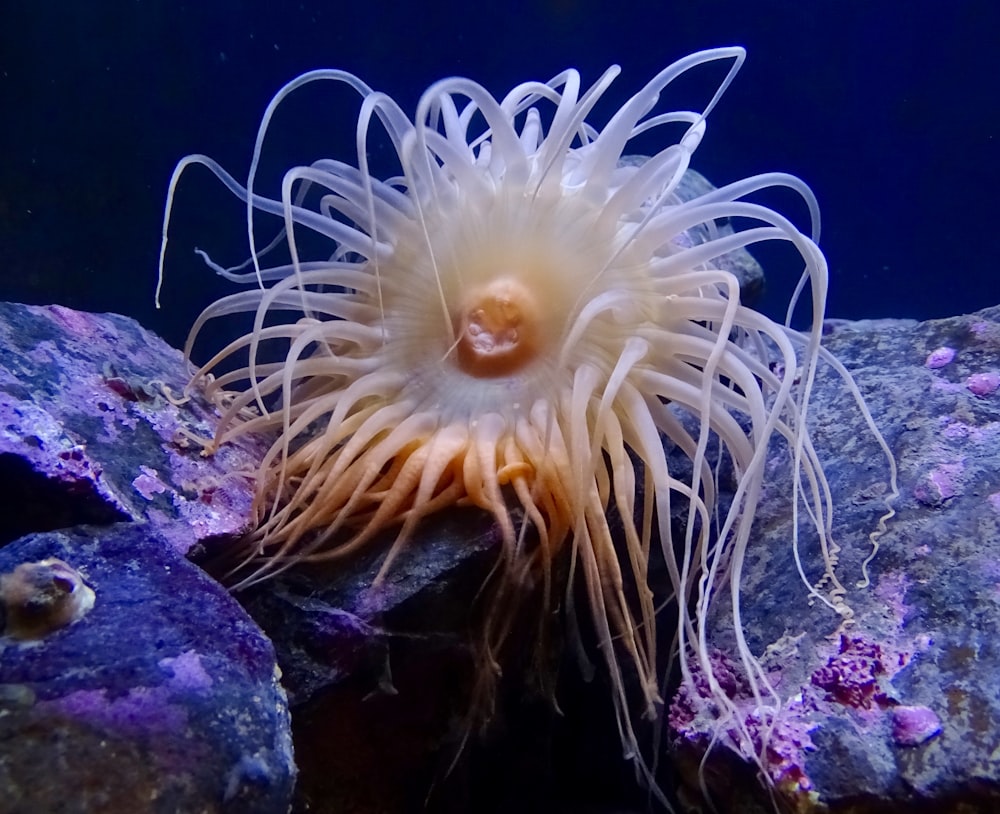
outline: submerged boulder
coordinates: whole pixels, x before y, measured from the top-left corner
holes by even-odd
[[[303,811],[491,808],[587,801],[595,811],[644,803],[619,791],[634,782],[621,750],[602,673],[588,686],[570,656],[555,693],[564,717],[515,674],[528,667],[537,627],[517,630],[494,725],[478,764],[464,759],[481,741],[467,724],[475,671],[479,590],[495,559],[498,537],[488,515],[470,510],[450,512],[423,525],[377,592],[370,589],[384,546],[325,570],[296,570],[233,597],[187,559],[224,548],[250,529],[253,472],[268,440],[247,438],[206,458],[197,439],[212,436],[215,411],[196,397],[176,404],[190,373],[180,354],[126,318],[0,303],[0,572],[11,575],[20,564],[62,561],[76,576],[49,564],[0,587],[0,599],[25,587],[80,604],[26,635],[8,610],[0,658],[0,786],[14,793],[0,801],[0,811],[44,810],[56,804],[43,789],[54,776],[66,811],[100,810],[110,799],[127,810],[286,811],[293,797],[292,735],[300,771],[294,804]],[[900,497],[868,570],[870,586],[857,587],[888,489],[886,463],[840,379],[829,370],[817,378],[808,419],[834,495],[833,537],[841,546],[838,569],[854,614],[850,626],[808,595],[789,544],[787,451],[774,449],[742,579],[742,618],[748,641],[787,703],[770,728],[766,765],[780,804],[801,812],[994,810],[1000,785],[994,747],[1000,731],[997,571],[1000,519],[1000,308],[948,320],[828,323],[826,346],[850,369],[899,463]],[[701,796],[701,779],[719,810],[769,811],[774,805],[733,731],[718,723],[696,677],[669,705],[669,754],[687,802]],[[715,673],[742,712],[745,732],[761,731],[736,651],[730,617],[721,601],[710,624]],[[816,540],[804,530],[799,549],[809,583],[821,576]],[[551,783],[559,773],[566,782],[535,795],[503,780],[513,776]]]
[[[287,706],[270,642],[224,589],[180,556],[147,525],[119,523],[28,535],[0,549],[0,572],[8,574],[24,564],[58,559],[80,578],[75,589],[91,591],[92,607],[78,619],[29,637],[11,635],[10,614],[0,648],[0,812],[259,812],[265,814],[287,810],[295,774]],[[54,580],[66,580],[68,571],[60,569]]]
[[[181,397],[191,373],[181,354],[131,319],[117,315],[84,313],[57,306],[39,307],[0,302],[0,517],[0,544],[26,533],[121,521],[147,521],[182,555],[215,538],[239,535],[249,528],[253,485],[249,477],[267,446],[259,439],[243,439],[203,458],[198,438],[211,438],[216,419],[213,409],[195,395],[183,404],[171,403]]]
[[[787,455],[773,456],[742,579],[742,622],[750,649],[765,664],[770,682],[788,703],[771,723],[764,762],[782,809],[806,812],[996,811],[1000,805],[1000,647],[1000,306],[969,315],[920,323],[901,320],[827,323],[825,345],[850,369],[899,466],[899,495],[873,558],[869,537],[884,509],[888,488],[886,463],[839,378],[829,370],[816,379],[808,420],[833,492],[833,539],[840,547],[837,570],[854,616],[846,626],[827,606],[813,600],[796,567],[786,506],[791,484]],[[731,614],[723,601],[711,621],[714,672],[744,718],[719,722],[705,692],[689,687],[675,698],[670,713],[674,754],[690,798],[700,799],[702,780],[719,810],[769,811],[774,804],[756,778],[758,769],[739,748],[739,726],[758,739],[764,727],[739,664]],[[823,571],[816,535],[803,533],[799,549],[808,582],[817,582]]]
[[[298,809],[318,811],[408,809],[421,805],[458,753],[474,677],[471,608],[494,561],[499,538],[485,512],[458,512],[423,530],[401,556],[381,591],[369,591],[383,549],[378,546],[329,573],[300,570],[234,597],[186,558],[210,560],[242,536],[252,524],[253,479],[269,439],[248,438],[204,457],[199,439],[211,438],[217,415],[197,394],[181,398],[191,371],[179,353],[125,317],[0,302],[0,570],[23,577],[25,565],[47,575],[53,594],[93,593],[91,609],[36,640],[25,640],[13,622],[0,642],[0,706],[11,707],[0,740],[0,785],[18,792],[0,801],[0,811],[55,810],[54,800],[77,784],[89,789],[60,810],[287,811],[293,796],[292,730],[303,769],[296,791]],[[446,799],[467,798],[467,782]],[[72,573],[39,563],[61,560]],[[266,634],[236,602],[244,603]]]
[[[287,812],[295,776],[289,715],[272,644],[227,591],[182,555],[248,528],[252,485],[240,472],[256,465],[261,442],[246,442],[213,459],[201,458],[195,435],[211,435],[212,412],[196,399],[178,407],[167,396],[180,391],[190,374],[180,354],[125,317],[0,303],[0,542],[0,592],[3,627],[0,654],[0,811]]]

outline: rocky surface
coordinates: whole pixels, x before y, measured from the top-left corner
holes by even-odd
[[[888,488],[884,461],[837,376],[826,374],[818,379],[810,411],[813,438],[826,466],[834,497],[834,537],[842,547],[839,570],[854,617],[853,625],[838,629],[838,617],[810,597],[795,568],[784,501],[763,499],[742,583],[743,620],[752,652],[763,657],[773,684],[788,701],[768,741],[768,767],[783,809],[805,812],[997,811],[1000,801],[1000,541],[1000,307],[932,322],[890,321],[828,324],[826,344],[851,370],[898,463],[900,496],[893,503],[896,512],[869,567],[871,585],[862,588],[862,564]],[[707,785],[720,811],[770,811],[773,805],[736,749],[733,724],[721,727],[720,738],[704,766]],[[687,691],[674,701],[675,747],[690,798],[698,797],[697,769],[713,731],[711,709],[697,693]],[[731,617],[721,611],[712,623],[716,667],[751,732],[759,729],[733,643]],[[788,466],[776,455],[767,488],[776,497],[790,493]],[[818,554],[807,535],[800,547],[810,580],[820,575]]]
[[[184,558],[207,559],[250,527],[251,479],[266,442],[248,440],[205,458],[197,439],[212,436],[213,410],[196,397],[176,405],[190,374],[180,354],[124,316],[77,313],[64,308],[0,304],[0,536],[3,571],[56,556],[78,571],[96,599],[85,617],[30,644],[19,644],[14,625],[1,640],[0,705],[12,706],[0,745],[0,784],[18,791],[0,804],[4,811],[288,811],[294,772],[282,688],[288,686],[301,774],[294,805],[297,811],[410,811],[433,795],[432,808],[460,810],[473,795],[470,771],[451,767],[468,730],[476,627],[470,621],[477,594],[493,562],[496,532],[483,512],[458,512],[417,535],[378,594],[368,590],[380,557],[379,547],[332,573],[303,570],[238,596],[273,639],[284,677],[277,686],[273,645],[223,589]],[[60,808],[53,801],[81,782],[90,790]],[[180,686],[171,665],[179,666],[198,686]],[[45,781],[53,773],[66,775],[66,783]]]
[[[0,812],[89,814],[93,812],[277,812],[287,810],[295,774],[287,706],[270,642],[226,591],[176,552],[146,524],[118,524],[28,535],[0,550],[0,572],[12,572],[17,564],[55,558],[72,565],[95,595],[93,607],[80,620],[31,640],[0,637]]]
[[[180,396],[191,374],[180,353],[132,320],[113,314],[87,314],[57,306],[37,307],[0,302],[0,513],[0,542],[7,542],[25,533],[71,527],[78,524],[146,520],[182,555],[211,539],[241,534],[249,527],[252,485],[245,473],[253,472],[265,446],[257,439],[229,445],[210,458],[200,456],[198,439],[212,436],[215,412],[196,396],[182,406],[171,404],[167,394]]]
[[[181,355],[131,320],[113,315],[84,314],[56,306],[43,308],[0,303],[0,542],[0,570],[5,616],[0,659],[0,812],[286,812],[295,774],[287,705],[271,643],[224,588],[182,556],[248,528],[251,484],[240,472],[253,465],[259,452],[249,443],[207,460],[191,436],[211,434],[211,411],[195,399],[180,408],[167,401],[163,383],[179,394],[189,375]],[[93,590],[93,605],[69,624],[39,626],[37,616],[49,616],[48,596],[70,589],[74,575],[83,579],[79,592]],[[60,559],[73,571],[50,573],[43,567],[26,581],[24,564]]]
[[[556,692],[563,716],[533,686],[527,657],[509,661],[493,728],[467,739],[480,585],[492,562],[496,533],[482,513],[453,512],[421,530],[378,593],[369,590],[379,547],[333,571],[296,571],[238,596],[256,626],[221,588],[183,558],[224,545],[249,528],[250,479],[263,442],[231,446],[206,459],[194,437],[211,435],[212,410],[197,400],[172,404],[189,374],[179,354],[123,317],[0,304],[0,572],[55,556],[77,570],[95,595],[87,613],[31,642],[0,638],[0,785],[23,796],[0,800],[0,811],[37,811],[44,777],[65,776],[63,810],[286,811],[292,797],[289,734],[270,641],[284,675],[300,774],[293,803],[295,811],[512,810],[512,806],[600,811],[645,808],[621,753],[602,676],[585,684],[573,656],[565,660]],[[776,687],[790,700],[769,740],[769,769],[783,807],[802,812],[993,811],[998,785],[1000,574],[1000,308],[935,322],[829,323],[827,345],[853,372],[900,465],[897,509],[870,568],[871,586],[855,588],[887,487],[886,467],[847,391],[829,371],[817,380],[809,420],[835,496],[835,536],[843,548],[839,568],[856,620],[843,631],[827,608],[811,605],[788,548],[787,465],[776,449],[745,572],[743,618],[752,650],[764,655]],[[724,729],[705,763],[707,785],[720,811],[769,811],[774,804]],[[696,774],[713,730],[709,705],[690,689],[673,703],[670,754],[689,802],[699,795]],[[712,627],[715,665],[750,722],[753,714],[722,607]],[[801,548],[809,579],[819,576],[809,534]],[[141,806],[132,793],[163,801],[161,809]],[[534,641],[531,627],[516,642]]]

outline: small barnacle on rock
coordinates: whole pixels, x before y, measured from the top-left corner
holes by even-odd
[[[3,630],[5,635],[22,640],[39,639],[60,628],[72,624],[84,616],[94,606],[95,594],[85,583],[81,575],[65,562],[54,557],[37,562],[19,564],[12,572],[0,575],[0,607],[4,613]]]

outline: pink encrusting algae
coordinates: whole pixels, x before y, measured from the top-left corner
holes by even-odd
[[[953,348],[947,347],[939,347],[930,353],[927,358],[925,363],[928,368],[933,369],[938,369],[942,368],[953,361],[956,352]]]
[[[993,371],[980,373],[969,376],[966,381],[966,386],[970,392],[979,397],[987,397],[993,395],[1000,386],[1000,373]]]

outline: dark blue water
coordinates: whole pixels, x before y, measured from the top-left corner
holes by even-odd
[[[1000,189],[1000,96],[997,91],[1000,15],[994,2],[869,2],[818,0],[790,2],[541,2],[530,4],[420,4],[295,2],[151,2],[51,3],[7,1],[0,11],[0,298],[121,312],[138,317],[177,344],[199,308],[228,289],[188,253],[193,244],[212,250],[223,263],[241,261],[242,209],[206,172],[195,171],[182,183],[164,310],[155,313],[152,302],[164,194],[175,161],[189,152],[205,152],[243,178],[260,114],[277,87],[301,71],[319,67],[346,67],[412,110],[421,91],[433,80],[455,73],[471,76],[499,95],[524,79],[547,79],[568,66],[579,68],[587,84],[613,61],[625,69],[609,96],[622,100],[666,64],[691,51],[716,45],[745,44],[750,59],[710,121],[695,165],[718,184],[770,169],[794,172],[814,187],[824,211],[823,240],[831,268],[830,315],[940,317],[1000,302],[993,192]],[[268,145],[263,178],[277,184],[281,168],[324,155],[344,157],[353,149],[355,101],[330,89],[312,89],[282,111]],[[793,274],[777,260],[762,308],[778,317]],[[695,83],[678,91],[701,99]]]

